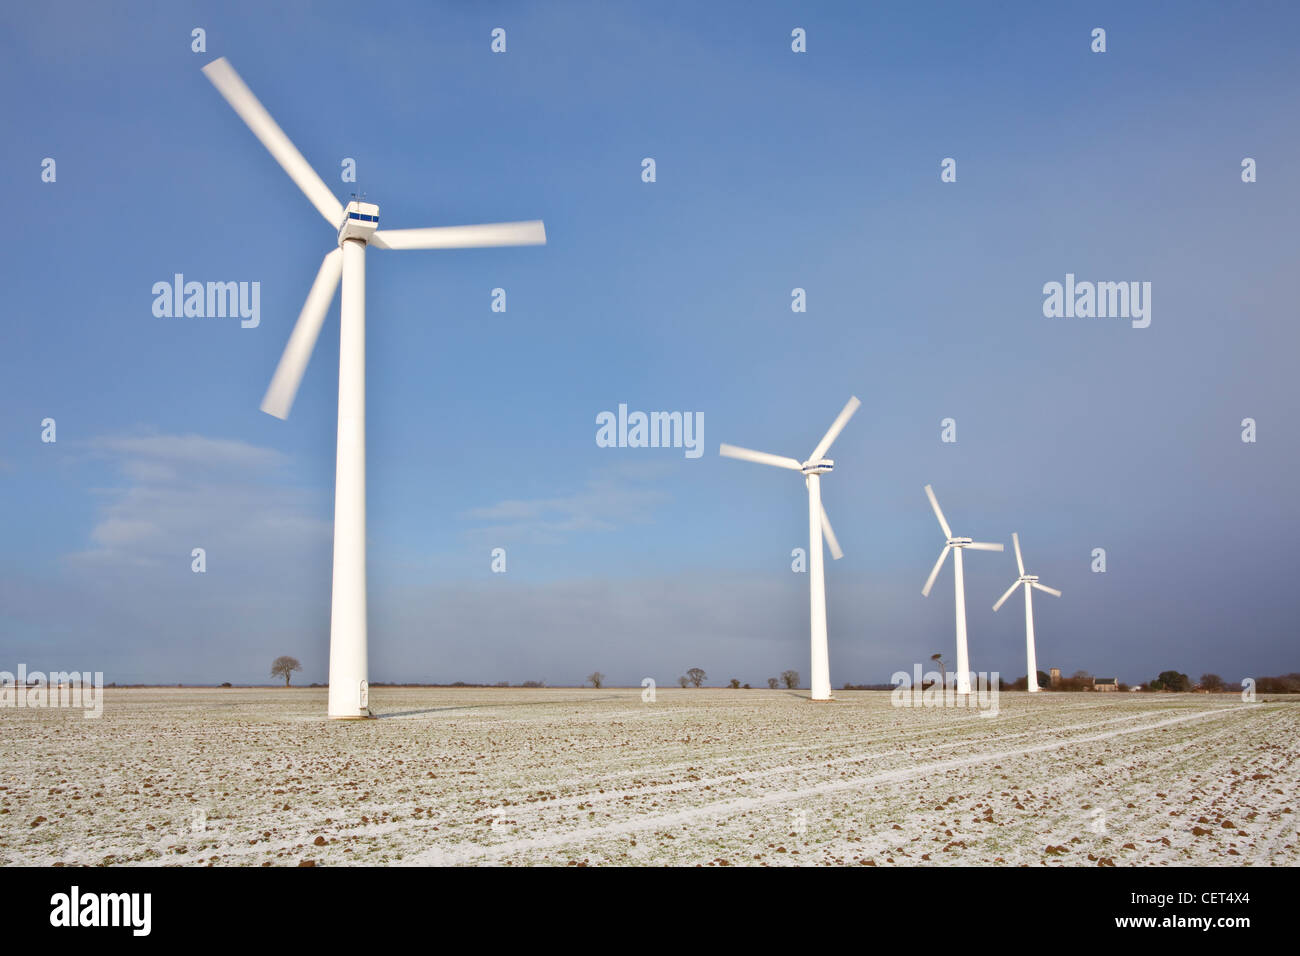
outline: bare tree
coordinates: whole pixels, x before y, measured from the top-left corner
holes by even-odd
[[[940,653],[936,653],[931,656],[931,660],[937,662],[941,669],[941,687],[946,688],[946,669]]]
[[[273,663],[271,670],[271,676],[276,677],[283,676],[285,683],[285,687],[289,686],[291,672],[302,670],[300,662],[296,658],[289,656],[279,656]]]
[[[781,679],[787,689],[793,689],[798,686],[800,679],[799,673],[792,669],[782,672]]]
[[[699,688],[707,677],[706,673],[702,669],[697,667],[693,667],[686,672],[686,676],[694,687]]]
[[[778,678],[773,677],[768,677],[767,682],[769,689],[777,689],[779,684]]]
[[[1201,676],[1199,683],[1202,689],[1211,692],[1220,692],[1224,687],[1224,682],[1221,676],[1212,673],[1208,673]]]
[[[685,688],[690,683],[689,679],[685,676],[679,676],[678,681],[680,687]]]
[[[598,671],[596,671],[586,677],[586,681],[591,683],[595,689],[600,689],[603,685],[605,675]]]
[[[733,678],[729,680],[729,689],[740,689],[740,682],[737,678]]]

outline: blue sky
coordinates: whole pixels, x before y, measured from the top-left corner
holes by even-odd
[[[719,441],[804,458],[851,393],[864,403],[835,446],[823,497],[847,556],[827,569],[832,683],[875,682],[953,645],[951,570],[925,599],[919,589],[943,541],[921,489],[932,482],[956,533],[1006,542],[1019,531],[1031,569],[1065,594],[1035,601],[1039,664],[1142,680],[1165,668],[1237,678],[1297,669],[1294,584],[1297,442],[1295,275],[1297,11],[1285,4],[821,4],[294,4],[49,5],[0,12],[3,166],[16,226],[0,240],[8,291],[0,364],[0,665],[97,670],[116,681],[258,681],[281,652],[301,658],[304,683],[326,676],[338,335],[337,297],[288,422],[257,409],[332,232],[199,71],[225,55],[341,200],[357,188],[338,177],[347,156],[388,228],[544,218],[546,248],[370,253],[367,261],[369,554],[371,679],[576,682],[595,668],[621,683],[672,680],[690,666],[751,682],[808,664],[807,579],[790,571],[790,549],[807,546],[806,499],[798,476],[718,457]],[[1011,554],[971,554],[966,564],[972,667],[1024,673],[1021,605],[989,609],[1016,574]],[[1151,281],[1153,322],[1044,318],[1042,285],[1069,274],[1096,281]],[[596,415],[618,408],[703,412],[706,453],[596,447]],[[260,282],[262,322],[153,316],[151,287],[180,271],[190,280]],[[507,548],[508,573],[490,573],[491,548]],[[191,548],[207,549],[207,573],[190,572]],[[790,52],[793,27],[807,29],[808,53]],[[942,158],[957,159],[957,183],[940,183]],[[192,28],[207,29],[207,53],[190,52]],[[489,51],[492,28],[507,30],[507,53]],[[1241,182],[1242,157],[1258,161],[1258,182]],[[792,288],[807,289],[808,312],[790,311]],[[494,287],[507,289],[508,312],[489,311]],[[944,417],[957,419],[957,443],[939,441]],[[1240,441],[1242,418],[1258,421],[1258,442]],[[1096,26],[1107,29],[1107,53],[1088,49]],[[1090,571],[1093,548],[1107,549],[1107,573]],[[642,158],[656,159],[657,183],[641,182]],[[41,182],[42,158],[57,160],[57,182]],[[45,417],[57,420],[57,443],[40,442]]]

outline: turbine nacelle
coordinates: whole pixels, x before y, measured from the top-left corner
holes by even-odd
[[[367,242],[377,229],[379,218],[379,208],[376,204],[352,200],[345,208],[345,215],[338,231],[339,246],[347,240],[352,239]]]
[[[800,466],[801,470],[804,475],[821,474],[829,473],[833,470],[834,464],[833,460],[824,458],[819,460],[810,460],[805,462]]]
[[[952,547],[964,547],[974,543],[974,539],[969,537],[949,537],[946,542],[947,546]]]
[[[1026,574],[1021,576],[1018,580],[1018,583],[1031,584],[1039,580],[1039,576]]]

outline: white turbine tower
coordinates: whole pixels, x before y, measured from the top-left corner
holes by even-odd
[[[946,544],[922,589],[923,597],[928,595],[949,552],[954,554],[955,605],[957,656],[957,694],[970,694],[969,668],[965,606],[962,550],[969,548],[975,550],[996,551],[1001,552],[1005,547],[1000,543],[975,542],[971,538],[954,536],[940,508],[931,486],[927,484],[924,489],[946,539]]]
[[[1013,545],[1020,576],[993,606],[995,613],[1017,588],[1023,585],[1025,601],[1027,668],[1028,666],[1027,688],[1030,693],[1038,692],[1035,642],[1032,603],[1032,589],[1036,588],[1057,597],[1061,596],[1062,591],[1040,584],[1037,575],[1026,574],[1017,533],[1013,533]]]
[[[807,460],[801,464],[798,460],[724,444],[720,445],[720,455],[799,471],[804,475],[809,497],[809,530],[810,536],[809,569],[811,603],[811,699],[815,701],[832,701],[829,673],[823,553],[823,533],[828,544],[833,558],[837,560],[843,556],[820,498],[820,476],[833,470],[834,461],[823,457],[861,403],[856,397],[851,397]]]
[[[365,256],[367,245],[393,250],[535,245],[545,244],[544,223],[537,221],[378,231],[378,206],[356,200],[343,207],[224,57],[205,65],[202,71],[336,232],[339,247],[326,254],[260,407],[281,420],[287,417],[336,289],[342,284],[328,717],[334,718],[368,717],[365,450]]]

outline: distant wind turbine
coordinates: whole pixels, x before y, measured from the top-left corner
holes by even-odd
[[[924,489],[946,539],[945,546],[922,589],[923,597],[928,595],[949,552],[954,553],[955,609],[957,653],[956,669],[957,694],[970,694],[970,689],[962,553],[966,549],[1003,552],[1004,546],[1000,543],[975,542],[971,538],[954,536],[941,510],[931,486],[927,484]]]
[[[824,457],[833,442],[859,407],[861,402],[855,397],[851,397],[807,460],[802,463],[795,459],[764,453],[726,444],[720,445],[720,455],[797,471],[804,475],[809,497],[809,528],[810,540],[809,563],[811,620],[811,699],[815,701],[832,701],[829,673],[823,551],[823,533],[834,560],[843,556],[820,498],[820,475],[832,472],[834,461]]]
[[[1036,656],[1032,603],[1032,588],[1036,588],[1057,597],[1061,596],[1062,591],[1040,584],[1037,575],[1026,574],[1017,533],[1013,533],[1013,543],[1020,576],[993,606],[995,613],[1017,588],[1023,585],[1025,602],[1027,666],[1028,670],[1027,688],[1030,693],[1038,692]]]

